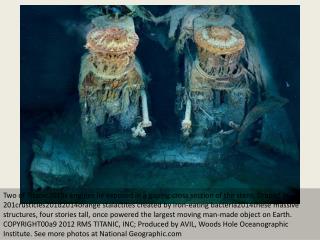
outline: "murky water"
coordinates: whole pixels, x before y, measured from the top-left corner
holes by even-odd
[[[84,40],[75,26],[81,26],[84,21],[79,8],[67,6],[63,7],[22,7],[21,12],[21,140],[24,144],[21,153],[21,165],[22,187],[31,188],[30,175],[28,171],[33,154],[31,144],[36,132],[44,121],[51,118],[53,112],[60,113],[68,102],[77,101],[77,87],[80,62],[80,58],[83,52]],[[152,189],[224,189],[233,188],[253,191],[264,189],[279,189],[295,197],[299,187],[299,162],[273,153],[269,156],[258,157],[232,149],[224,158],[215,157],[204,163],[195,164],[187,163],[151,163],[138,158],[118,158],[104,164],[96,170],[95,177],[88,182],[85,187],[96,188],[110,188],[123,189],[127,188]],[[299,7],[263,6],[252,7],[253,16],[257,18],[257,24],[260,28],[262,43],[269,59],[269,63],[282,95],[290,100],[287,110],[295,130],[296,139],[300,138],[299,127],[299,57]],[[158,131],[161,136],[179,134],[179,123],[174,111],[175,89],[176,83],[182,81],[183,73],[179,72],[180,63],[174,63],[172,56],[158,44],[144,36],[138,28],[137,33],[142,37],[136,54],[142,62],[144,70],[152,76],[152,81],[149,86],[151,116],[154,124],[154,132]],[[166,142],[166,137],[161,140]]]

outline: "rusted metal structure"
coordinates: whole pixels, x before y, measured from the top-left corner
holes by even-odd
[[[212,25],[200,25],[195,27],[193,38],[197,50],[195,58],[191,58],[185,57],[185,75],[184,94],[178,94],[179,101],[181,110],[181,105],[185,105],[185,110],[184,117],[181,128],[184,136],[193,138],[202,143],[205,142],[219,148],[229,144],[224,139],[234,135],[235,130],[241,125],[246,113],[246,105],[250,97],[250,89],[253,79],[249,79],[247,72],[241,62],[242,54],[245,48],[245,38],[243,34],[231,26],[225,25]]]
[[[146,136],[143,128],[152,126],[148,114],[146,99],[144,75],[140,65],[135,56],[135,52],[140,38],[135,33],[132,19],[128,17],[121,19],[111,19],[104,16],[103,21],[96,21],[98,27],[96,27],[88,33],[86,47],[90,52],[83,57],[82,61],[79,84],[80,103],[82,112],[81,119],[82,133],[84,138],[93,142],[99,139],[97,128],[103,125],[107,122],[119,125],[120,129],[132,129],[133,136]],[[139,110],[139,101],[140,97],[142,101],[142,120],[140,124],[137,121],[140,115]],[[136,127],[133,126],[137,123]]]

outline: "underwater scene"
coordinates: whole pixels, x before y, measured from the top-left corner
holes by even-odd
[[[25,6],[20,6],[20,190],[27,193],[22,201],[28,202],[149,203],[300,203],[300,6],[232,6],[224,5],[132,6],[116,5],[94,6]]]

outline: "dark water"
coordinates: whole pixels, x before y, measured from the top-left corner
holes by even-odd
[[[258,30],[263,47],[269,62],[273,78],[276,80],[281,96],[285,97],[290,100],[286,107],[286,108],[291,118],[294,133],[299,144],[300,144],[300,61],[300,6],[253,6],[251,9],[257,23],[260,27]]]
[[[79,6],[22,6],[21,11],[21,132],[21,187],[31,188],[31,180],[29,170],[33,154],[30,146],[39,126],[50,120],[52,116],[60,114],[68,103],[78,100],[77,87],[81,56],[84,52],[84,41],[83,34],[86,29],[87,21],[81,13]],[[224,159],[204,164],[173,164],[165,163],[153,164],[144,162],[137,159],[118,159],[102,166],[96,173],[94,179],[87,183],[87,187],[116,188],[217,188],[233,188],[260,189],[278,186],[285,191],[289,192],[299,187],[299,165],[294,163],[289,159],[277,157],[270,163],[260,162],[247,155],[232,152]],[[297,141],[300,137],[300,128],[299,111],[300,107],[299,84],[300,49],[299,6],[255,6],[251,8],[259,30],[260,38],[264,47],[274,77],[282,95],[290,100],[287,108]],[[175,90],[176,82],[181,80],[183,75],[179,70],[179,62],[175,63],[171,54],[166,51],[158,44],[144,36],[142,28],[136,31],[140,37],[140,43],[137,51],[137,55],[146,73],[151,75],[152,81],[149,86],[150,107],[152,119],[154,126],[160,136],[176,136],[179,131],[179,123],[174,111]],[[161,14],[169,8],[153,6],[151,10]]]

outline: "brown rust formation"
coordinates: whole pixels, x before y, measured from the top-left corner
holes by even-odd
[[[96,128],[104,124],[105,116],[121,118],[121,115],[126,114],[130,105],[137,106],[139,105],[140,90],[144,88],[144,84],[141,67],[135,58],[135,53],[139,40],[137,34],[129,28],[113,27],[108,26],[104,28],[96,28],[88,33],[86,47],[90,52],[83,57],[80,74],[79,87],[80,102],[82,113],[81,122],[83,135],[85,139],[92,141],[97,140]]]
[[[196,60],[191,71],[191,76],[189,88],[192,93],[197,92],[208,92],[211,94],[212,89],[213,90],[221,90],[219,91],[227,90],[231,90],[237,88],[246,86],[246,80],[243,76],[244,72],[244,69],[240,67],[236,72],[232,74],[232,77],[217,78],[215,75],[209,75],[204,71],[200,65],[200,61]]]
[[[109,76],[116,76],[123,73],[132,67],[135,58],[134,53],[138,44],[139,39],[136,33],[131,31],[116,27],[104,29],[95,29],[90,32],[87,37],[87,41],[86,48],[91,52],[90,60],[96,69],[95,73],[98,75]]]
[[[215,141],[215,139],[222,143],[224,138],[220,133],[225,131],[229,134],[233,133],[233,128],[229,125],[234,123],[238,124],[242,121],[245,111],[246,102],[250,94],[250,82],[247,76],[246,70],[242,65],[240,61],[243,49],[245,48],[245,40],[243,35],[237,30],[230,26],[213,25],[207,26],[202,25],[194,30],[194,40],[197,47],[197,54],[196,59],[186,58],[185,67],[186,65],[186,91],[183,99],[178,101],[185,102],[186,108],[181,129],[185,137],[191,134],[200,141]],[[225,144],[212,144],[218,149]],[[192,129],[192,121],[195,122]],[[192,109],[192,114],[189,113]]]
[[[122,98],[122,95],[125,94],[125,89],[138,92],[142,86],[141,77],[135,69],[133,69],[124,75],[120,78],[116,78],[104,79],[100,77],[95,76],[92,72],[86,75],[83,81],[82,88],[80,88],[79,93],[80,97],[90,101],[91,96],[93,96],[93,101],[98,100],[104,102],[109,102],[116,101]]]
[[[220,91],[233,89],[247,87],[246,79],[244,76],[245,71],[240,62],[241,55],[245,45],[245,40],[243,35],[237,30],[229,26],[208,26],[206,27],[201,27],[195,31],[194,40],[198,50],[196,60],[192,63],[192,67],[190,68],[189,87],[191,94],[196,96],[200,93],[204,94],[205,96],[212,95],[212,90],[216,90]]]
[[[198,54],[199,64],[202,70],[209,75],[216,77],[218,80],[221,79],[232,78],[233,75],[237,75],[240,71],[239,66],[239,62],[242,51],[245,47],[245,43],[244,36],[237,30],[231,27],[227,26],[210,26],[208,27],[200,28],[195,34],[194,39],[198,49]]]

